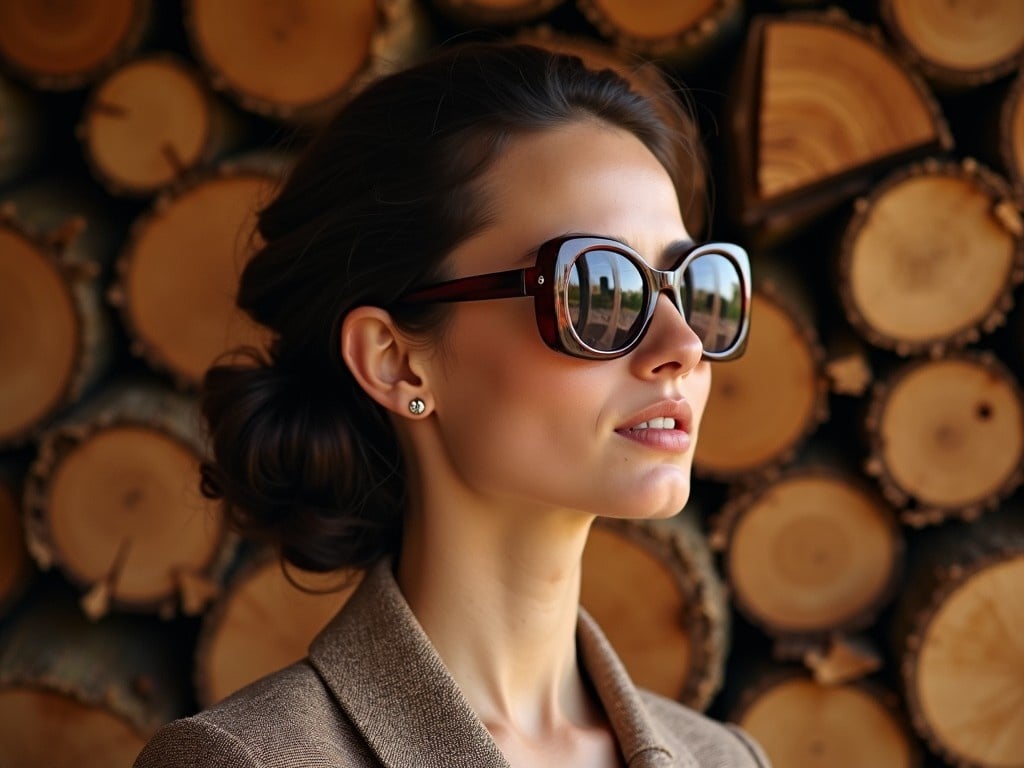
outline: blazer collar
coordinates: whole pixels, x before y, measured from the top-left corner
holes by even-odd
[[[382,764],[390,768],[481,768],[509,768],[508,763],[447,670],[407,604],[393,576],[390,561],[384,559],[370,570],[345,607],[311,644],[309,658],[354,726],[358,729]],[[658,732],[622,664],[593,620],[581,609],[577,632],[578,653],[604,707],[629,768],[697,764],[690,754],[673,756]]]

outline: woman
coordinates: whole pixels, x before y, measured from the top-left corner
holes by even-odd
[[[613,73],[588,71],[579,60],[526,46],[482,44],[463,47],[374,84],[349,103],[310,147],[258,221],[263,245],[243,273],[238,305],[276,333],[269,362],[211,369],[205,384],[204,410],[213,438],[214,461],[203,469],[205,492],[223,498],[237,525],[277,541],[285,559],[304,569],[368,568],[368,575],[342,612],[311,646],[309,658],[256,683],[206,712],[164,727],[138,758],[137,768],[181,766],[764,766],[767,760],[743,734],[633,686],[600,631],[578,607],[581,554],[594,517],[661,518],[675,514],[688,499],[693,449],[710,386],[709,359],[729,359],[742,349],[750,293],[745,254],[734,245],[691,246],[671,174],[680,149],[651,106]]]

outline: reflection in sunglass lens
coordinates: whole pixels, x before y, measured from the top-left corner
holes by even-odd
[[[634,338],[642,319],[644,307],[644,279],[635,265],[621,254],[608,250],[590,250],[579,256],[570,270],[567,300],[570,319],[579,339],[591,348],[603,351],[614,351],[626,347]]]
[[[731,260],[721,254],[707,253],[696,257],[687,268],[682,279],[682,295],[687,322],[701,340],[704,350],[708,352],[722,352],[733,346],[739,334],[742,309],[742,289],[740,275],[737,268]]]

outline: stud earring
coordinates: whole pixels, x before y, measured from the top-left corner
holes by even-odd
[[[424,413],[426,409],[426,405],[424,401],[418,397],[411,400],[408,405],[409,411],[414,415],[420,415]]]

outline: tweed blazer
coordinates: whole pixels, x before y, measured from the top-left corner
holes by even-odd
[[[388,561],[373,567],[344,608],[311,644],[307,658],[250,685],[207,711],[165,725],[150,741],[135,761],[135,768],[379,768],[508,768],[508,763],[454,681],[412,613],[394,579]],[[577,629],[578,656],[603,705],[628,768],[766,768],[769,762],[758,747],[739,729],[713,721],[677,703],[635,688],[613,649],[591,618],[581,609]]]

